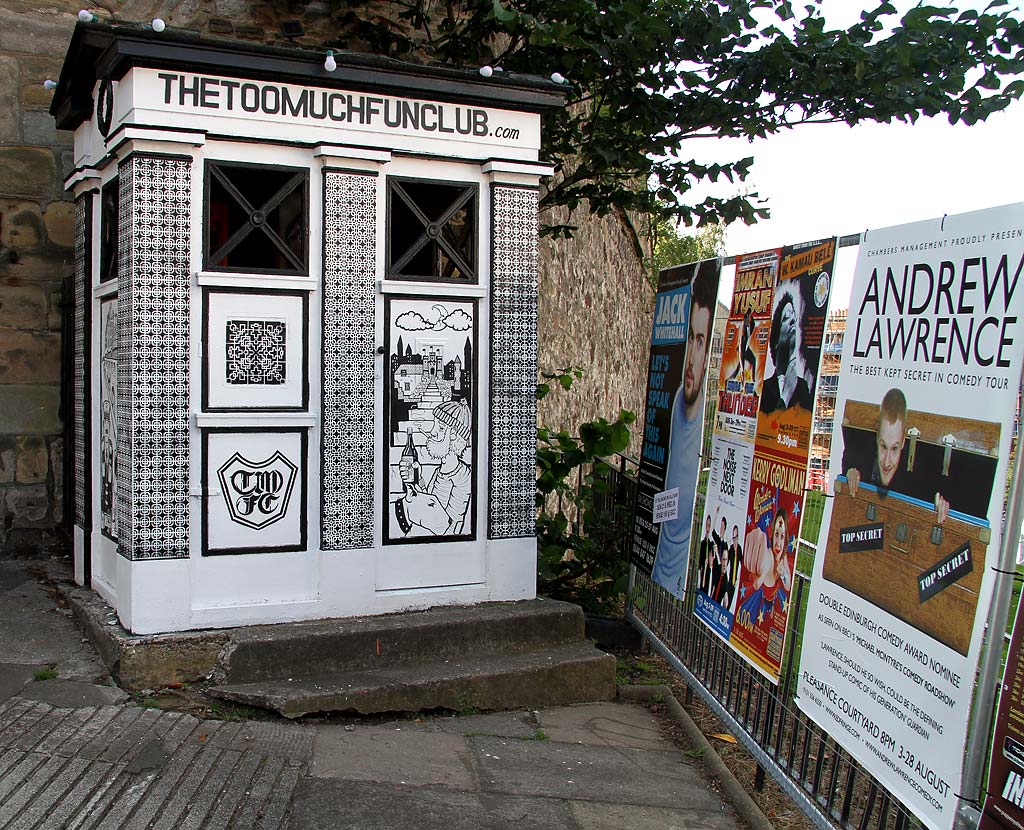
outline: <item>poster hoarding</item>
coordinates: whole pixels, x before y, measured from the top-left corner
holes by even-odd
[[[644,420],[644,428],[631,557],[636,566],[677,597],[682,597],[685,588],[695,492],[700,469],[705,384],[721,266],[719,258],[662,270],[655,304]]]
[[[836,425],[829,470],[835,496],[827,501],[814,567],[803,638],[796,703],[930,828],[953,827],[973,684],[990,599],[1002,522],[1003,494],[1021,372],[1021,319],[1024,312],[1024,203],[869,232],[861,245],[855,273],[836,401]]]
[[[740,453],[728,428],[715,432],[712,473],[703,529],[711,528],[711,544],[699,548],[708,552],[710,580],[699,580],[695,614],[772,682],[778,682],[789,616],[789,603],[804,500],[814,398],[836,246],[834,238],[787,246],[775,252],[770,293],[760,298],[762,358],[759,364],[759,393],[747,410],[745,453]],[[719,461],[727,473],[734,458],[741,458],[747,473],[740,482],[738,500],[716,483],[714,474]],[[736,418],[726,412],[730,421],[717,420],[716,425],[728,427]],[[742,291],[747,283],[736,281]]]
[[[1019,603],[1007,656],[992,746],[992,754],[989,768],[988,789],[978,830],[1024,830],[1024,666],[1021,662],[1021,640],[1024,635],[1024,603]]]

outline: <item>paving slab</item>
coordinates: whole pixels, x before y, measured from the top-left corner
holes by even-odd
[[[534,715],[526,710],[517,712],[501,712],[469,716],[456,715],[424,717],[419,719],[396,721],[382,724],[381,728],[402,730],[440,732],[462,736],[486,735],[525,739],[531,739],[537,737],[537,728],[534,724]]]
[[[537,712],[537,724],[552,741],[597,746],[604,746],[665,751],[675,749],[674,745],[663,734],[658,719],[646,708],[635,705],[605,702],[547,709]]]
[[[422,788],[378,783],[315,779],[301,781],[296,790],[287,830],[393,830],[397,828],[416,828],[420,830],[506,830],[510,827],[522,830],[576,830],[577,826],[566,803],[551,799],[467,793],[438,787]]]
[[[383,782],[406,785],[440,785],[465,790],[476,787],[467,739],[459,735],[402,728],[362,727],[349,732],[342,726],[319,726],[314,743],[312,773],[314,777]]]
[[[710,791],[702,773],[685,762],[680,752],[627,749],[612,747],[559,743],[551,741],[521,741],[490,737],[470,737],[469,742],[477,768],[481,789],[488,792],[668,807],[684,804],[693,809],[718,811],[723,801]]]
[[[20,692],[20,696],[28,699],[45,702],[57,707],[70,708],[96,707],[120,703],[128,699],[127,693],[114,686],[103,686],[76,681],[57,679],[50,679],[34,682],[25,686]]]
[[[90,680],[94,678],[76,672],[75,667],[90,666],[83,674],[95,674],[95,669],[100,666],[91,647],[83,641],[83,635],[69,614],[56,608],[52,598],[27,570],[26,563],[8,561],[0,564],[0,660],[7,663],[44,667],[65,664],[66,670],[60,674],[71,679]]]
[[[0,701],[4,701],[18,694],[24,686],[33,680],[36,672],[46,666],[39,665],[27,665],[12,663],[0,662]]]
[[[8,591],[18,587],[26,582],[30,581],[32,577],[26,572],[25,564],[19,562],[17,561],[0,561],[0,592]]]
[[[718,811],[694,810],[687,805],[678,805],[685,809],[673,809],[643,806],[634,804],[623,805],[582,801],[573,801],[568,804],[578,827],[588,830],[674,830],[742,830],[746,827],[738,818],[733,808],[723,805],[724,809]]]

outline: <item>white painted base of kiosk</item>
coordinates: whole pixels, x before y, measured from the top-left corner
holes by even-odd
[[[130,561],[118,555],[113,540],[94,532],[92,589],[116,609],[121,624],[136,635],[200,629],[289,622],[336,617],[366,616],[426,609],[430,607],[532,599],[536,596],[536,540],[532,538],[487,541],[482,548],[479,581],[465,584],[380,589],[375,550],[341,551]],[[83,556],[82,533],[75,530],[75,577],[81,581]]]

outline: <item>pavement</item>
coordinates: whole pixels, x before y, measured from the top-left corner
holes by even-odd
[[[385,721],[332,718],[212,720],[150,706],[153,697],[131,697],[114,685],[100,659],[45,582],[32,574],[40,564],[0,560],[0,830],[283,830],[370,830],[399,827],[487,830],[515,824],[518,829],[657,830],[730,830],[746,826],[713,786],[697,760],[664,732],[663,721],[645,706],[627,703],[598,703],[539,710]]]

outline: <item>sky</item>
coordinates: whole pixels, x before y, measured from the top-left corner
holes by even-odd
[[[920,120],[915,124],[863,124],[852,128],[839,124],[808,124],[753,143],[739,138],[687,142],[699,161],[724,161],[754,156],[752,173],[741,186],[766,198],[772,217],[749,227],[738,221],[727,228],[725,242],[728,256],[831,236],[842,236],[877,228],[1024,201],[1024,102],[1019,101],[976,126],[950,125],[944,116]],[[847,306],[857,248],[841,249],[835,272],[832,308]],[[740,187],[727,184],[690,193],[700,199],[707,193],[732,196]],[[724,271],[720,297],[726,303],[732,291],[732,267]],[[978,4],[959,2],[961,8]]]

